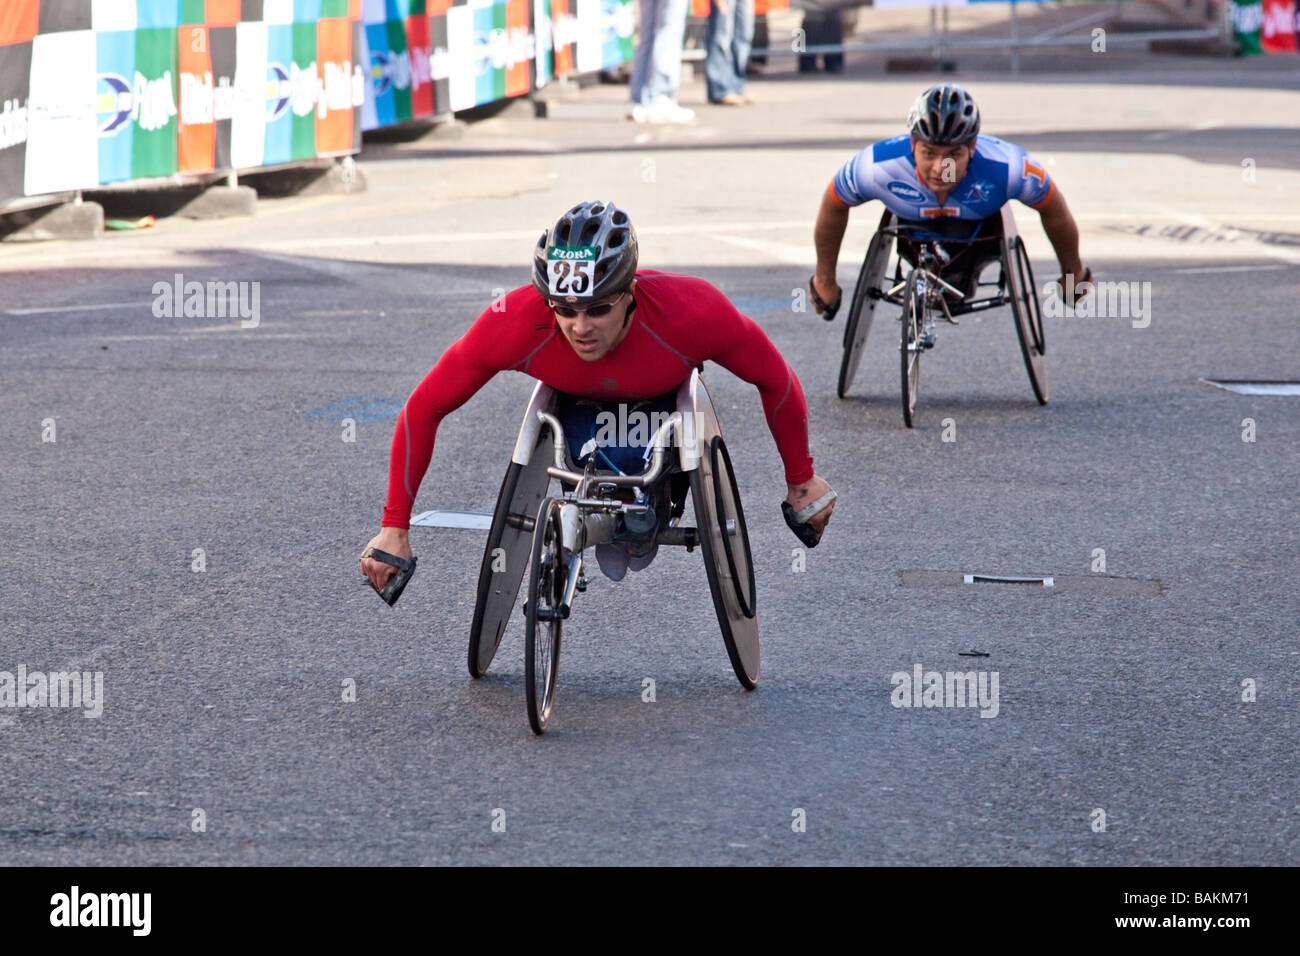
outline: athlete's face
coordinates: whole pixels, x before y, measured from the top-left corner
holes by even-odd
[[[914,139],[913,151],[918,177],[932,192],[948,192],[965,176],[973,153],[973,145],[936,146]]]
[[[550,303],[560,330],[579,357],[585,361],[594,362],[608,354],[619,344],[626,335],[630,325],[625,323],[632,300],[632,288],[616,296],[584,304],[581,309],[562,303]],[[557,306],[568,312],[577,314],[563,315],[557,310]],[[606,312],[604,306],[611,306]]]

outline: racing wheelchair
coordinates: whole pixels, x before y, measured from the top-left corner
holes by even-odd
[[[647,524],[659,545],[700,546],[716,615],[734,672],[743,686],[751,690],[758,681],[760,660],[754,571],[739,491],[713,403],[698,370],[676,390],[675,410],[656,430],[650,443],[653,457],[643,473],[626,475],[595,470],[592,454],[582,470],[574,465],[557,411],[559,393],[540,383],[534,389],[493,513],[480,572],[468,648],[468,670],[475,679],[486,673],[496,653],[526,574],[528,578],[525,606],[525,682],[529,722],[535,734],[545,733],[554,710],[562,632],[577,595],[586,589],[584,551],[612,539],[631,524]],[[681,525],[688,492],[693,505],[696,527]],[[559,494],[550,495],[552,479],[560,481]]]
[[[863,261],[847,316],[837,394],[844,399],[853,384],[878,301],[886,301],[901,308],[900,370],[903,416],[906,427],[914,427],[921,354],[935,345],[935,320],[941,318],[956,326],[958,316],[1010,304],[1030,384],[1039,403],[1046,404],[1048,397],[1042,317],[1031,265],[1008,205],[996,215],[976,223],[951,219],[922,223],[899,220],[886,209]],[[1000,266],[996,281],[980,281],[985,268],[995,261]],[[897,254],[891,279],[884,279],[893,252]],[[979,295],[988,287],[997,287],[991,294]]]

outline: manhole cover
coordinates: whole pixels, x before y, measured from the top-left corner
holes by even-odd
[[[1073,593],[1143,596],[1159,596],[1164,592],[1161,580],[1119,577],[1097,574],[1059,575],[995,574],[957,571],[905,570],[900,572],[900,586],[907,588],[954,589],[979,590],[990,592],[1011,591],[1040,594]]]
[[[1111,224],[1105,227],[1113,231],[1153,238],[1163,238],[1185,243],[1204,243],[1239,242],[1243,240],[1251,240],[1271,245],[1300,246],[1300,234],[1278,232],[1230,226],[1219,226],[1212,228],[1184,224],[1156,225]]]
[[[1204,383],[1239,394],[1271,396],[1300,396],[1300,382],[1288,381],[1263,381],[1199,379]]]

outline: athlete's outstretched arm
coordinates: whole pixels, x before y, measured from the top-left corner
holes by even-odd
[[[840,299],[842,292],[836,281],[836,269],[840,250],[849,219],[849,208],[841,202],[835,194],[833,186],[828,186],[822,198],[814,230],[814,240],[817,258],[814,285],[818,295],[829,305],[835,305]],[[813,302],[813,307],[819,315],[823,311]]]
[[[1047,202],[1037,209],[1040,215],[1043,227],[1057,255],[1063,274],[1074,274],[1076,283],[1083,278],[1083,268],[1079,253],[1079,233],[1077,225],[1059,188],[1052,192]]]
[[[511,307],[519,308],[514,298],[507,298],[505,311],[486,310],[462,337],[449,348],[416,387],[398,417],[391,446],[387,500],[383,514],[381,531],[367,545],[409,560],[412,554],[409,542],[409,521],[415,497],[431,459],[438,426],[445,416],[464,404],[499,371],[512,367],[522,355],[515,354],[532,346],[520,337],[510,323]],[[397,569],[367,557],[361,561],[362,571],[378,590]]]
[[[831,492],[829,484],[814,472],[810,446],[807,405],[801,386],[794,372],[776,347],[757,324],[742,314],[718,290],[701,282],[711,295],[700,295],[697,300],[708,300],[707,322],[714,339],[709,358],[759,389],[768,424],[783,460],[787,487],[787,500],[796,513]],[[834,509],[833,502],[807,520],[819,532],[824,529]]]

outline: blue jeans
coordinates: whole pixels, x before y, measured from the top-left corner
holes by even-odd
[[[717,101],[727,94],[744,94],[746,68],[753,39],[755,18],[754,0],[726,0],[727,12],[720,12],[715,2],[711,4],[707,32],[707,51],[705,67],[709,101]]]
[[[676,101],[681,68],[683,40],[688,10],[688,0],[641,0],[641,27],[630,79],[630,98],[633,103],[649,106],[657,102]]]

